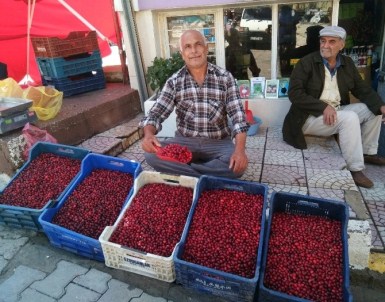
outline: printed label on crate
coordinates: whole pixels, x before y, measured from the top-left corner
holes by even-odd
[[[189,274],[191,278],[188,279],[193,279],[199,284],[205,287],[212,289],[216,289],[222,291],[228,291],[232,293],[232,294],[240,292],[239,291],[239,284],[238,284],[231,282],[225,281],[214,276],[212,277],[208,276],[207,281],[201,273],[190,271]],[[212,280],[216,278],[217,280],[218,278],[218,283]]]
[[[143,260],[142,261],[138,260],[134,260],[129,258],[130,257],[123,257],[123,260],[127,262],[132,265],[138,266],[144,268],[151,268],[151,265],[147,263]]]

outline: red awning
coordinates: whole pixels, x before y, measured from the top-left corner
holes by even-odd
[[[90,1],[68,0],[1,0],[0,15],[0,62],[7,64],[8,76],[13,78],[18,82],[22,81],[28,73],[33,81],[32,85],[41,85],[41,80],[33,49],[31,42],[27,46],[28,36],[28,28],[30,28],[29,37],[59,37],[64,38],[72,31],[97,30],[99,46],[103,58],[111,53],[110,42],[115,44],[117,40],[114,22],[115,13],[113,9],[113,0],[96,0]],[[29,48],[29,61],[28,58],[28,46]],[[31,26],[27,26],[30,22]]]

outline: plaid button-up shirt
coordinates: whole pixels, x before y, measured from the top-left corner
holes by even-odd
[[[207,73],[203,85],[199,86],[190,74],[185,66],[168,79],[156,102],[147,115],[140,123],[141,128],[147,125],[153,125],[159,132],[162,128],[161,124],[172,112],[175,107],[177,130],[182,136],[189,137],[206,137],[214,139],[221,139],[230,136],[234,137],[237,133],[247,132],[249,126],[246,121],[245,114],[239,93],[238,87],[234,79],[229,72],[215,65],[208,63]],[[229,127],[229,120],[233,126]]]

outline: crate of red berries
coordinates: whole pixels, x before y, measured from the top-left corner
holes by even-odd
[[[46,142],[38,142],[30,149],[29,158],[14,176],[5,188],[0,193],[0,225],[6,225],[11,227],[33,229],[31,230],[42,231],[42,227],[38,220],[39,217],[45,209],[55,205],[57,200],[66,192],[74,181],[75,177],[80,173],[81,162],[90,151],[81,148],[65,145]]]
[[[173,260],[176,244],[180,241],[194,198],[197,178],[186,176],[179,176],[164,174],[157,172],[143,171],[135,181],[133,195],[114,225],[106,228],[99,239],[101,243],[105,257],[105,264],[110,267],[124,270],[168,282],[175,282],[175,268]]]
[[[257,287],[259,276],[267,201],[267,186],[262,184],[244,181],[208,176],[202,176],[198,182],[196,196],[180,242],[177,247],[174,258],[176,274],[176,282],[185,287],[205,293],[223,297],[231,301],[253,301]]]
[[[83,159],[80,173],[69,189],[58,202],[57,207],[47,209],[40,215],[39,220],[45,233],[53,246],[63,249],[88,258],[100,261],[104,261],[104,257],[100,242],[97,240],[105,227],[114,223],[119,215],[123,207],[127,202],[132,194],[134,181],[141,171],[141,165],[137,162],[105,155],[91,153]]]
[[[258,296],[260,301],[285,302],[331,301],[336,302],[352,302],[349,286],[349,269],[347,228],[349,217],[348,206],[342,202],[295,194],[274,191],[270,199],[271,203],[265,238]]]

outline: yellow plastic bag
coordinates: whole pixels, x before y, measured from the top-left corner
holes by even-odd
[[[30,110],[34,110],[39,120],[45,121],[54,118],[60,110],[62,105],[63,96],[63,92],[61,92],[51,87],[46,86],[34,87],[31,86],[24,90],[23,94],[23,98],[32,100],[33,104]]]
[[[7,97],[22,98],[23,92],[23,90],[13,78],[7,78],[5,79],[0,81],[0,97]]]

